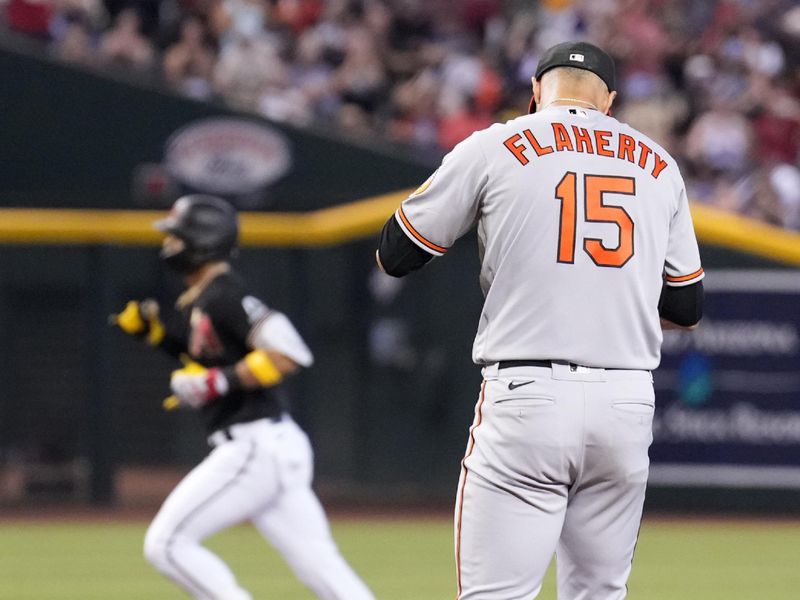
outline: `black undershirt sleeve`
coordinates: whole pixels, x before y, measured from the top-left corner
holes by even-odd
[[[389,275],[396,277],[402,277],[420,268],[433,258],[433,255],[423,250],[408,238],[397,222],[394,215],[387,220],[381,233],[378,252],[379,258],[385,272]]]
[[[243,305],[243,295],[242,291],[232,286],[218,286],[216,294],[209,294],[206,308],[219,333],[225,333],[227,338],[234,341],[238,345],[245,346],[252,327]]]
[[[689,327],[698,323],[702,317],[704,294],[702,280],[690,285],[679,287],[675,287],[664,284],[662,290],[658,306],[659,315],[664,319],[682,327]]]

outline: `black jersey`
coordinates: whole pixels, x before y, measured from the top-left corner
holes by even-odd
[[[249,294],[239,277],[228,270],[217,275],[207,283],[195,297],[179,307],[182,318],[182,333],[169,341],[173,352],[179,350],[185,352],[196,362],[206,367],[226,367],[238,362],[253,349],[247,341],[251,333],[269,314],[269,309],[257,298]],[[213,400],[200,409],[206,429],[210,433],[237,423],[247,422],[263,418],[278,418],[284,409],[279,390],[273,387],[248,391],[234,391],[225,396]]]

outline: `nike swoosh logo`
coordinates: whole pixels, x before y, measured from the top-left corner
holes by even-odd
[[[535,382],[535,380],[529,380],[531,381],[526,381],[519,383],[513,382],[509,382],[508,387],[509,390],[513,390],[518,388],[529,384]]]

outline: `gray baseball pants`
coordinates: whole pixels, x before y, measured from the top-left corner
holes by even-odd
[[[622,600],[625,596],[642,513],[649,464],[648,449],[651,443],[654,394],[650,371],[598,369],[555,363],[550,367],[515,367],[500,369],[497,364],[484,367],[484,378],[460,478],[455,515],[456,556],[459,600],[530,600],[538,595],[547,569],[555,552],[559,600]]]

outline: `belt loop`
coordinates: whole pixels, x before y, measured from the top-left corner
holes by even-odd
[[[486,365],[482,368],[482,372],[484,379],[496,379],[499,374],[499,363],[496,362],[491,364]]]

